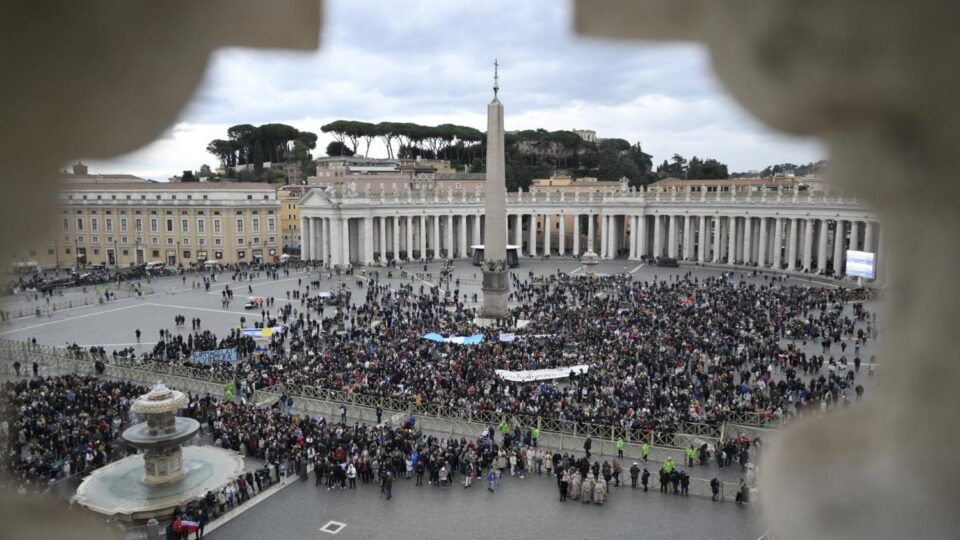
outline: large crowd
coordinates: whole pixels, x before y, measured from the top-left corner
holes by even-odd
[[[596,425],[613,425],[644,431],[671,432],[686,422],[720,422],[732,412],[759,412],[773,419],[846,403],[863,393],[855,377],[861,363],[861,345],[877,335],[875,316],[864,308],[864,290],[788,285],[773,277],[762,283],[734,279],[732,275],[705,278],[683,277],[652,282],[636,281],[625,275],[595,278],[561,275],[513,280],[511,318],[496,328],[478,328],[466,294],[407,284],[392,287],[375,277],[357,281],[359,289],[343,288],[321,295],[318,281],[307,278],[277,307],[265,301],[257,325],[284,327],[258,346],[235,330],[221,340],[206,330],[164,340],[142,358],[192,365],[188,352],[213,347],[237,347],[242,360],[195,366],[235,380],[245,396],[258,388],[282,384],[305,385],[452,407],[463,411],[515,413]],[[567,380],[516,383],[499,380],[494,370],[526,370],[586,364],[590,370]],[[429,331],[457,337],[483,332],[484,342],[468,346],[421,339]],[[822,345],[822,354],[809,354],[808,342]],[[516,336],[509,343],[497,339],[506,330]]]

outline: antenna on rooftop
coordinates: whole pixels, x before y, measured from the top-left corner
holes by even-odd
[[[493,87],[495,98],[497,97],[498,92],[499,88],[498,79],[498,69],[499,65],[497,59],[495,59],[494,66],[495,66],[494,83],[494,87]]]

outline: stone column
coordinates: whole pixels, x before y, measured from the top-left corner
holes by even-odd
[[[721,258],[721,216],[717,216],[713,218],[712,228],[713,226],[713,241],[712,258],[711,262],[715,263],[719,263]]]
[[[552,216],[549,214],[545,214],[544,217],[544,250],[543,248],[544,255],[550,255],[552,250],[551,242],[552,228]]]
[[[867,221],[865,224],[865,228],[863,246],[862,251],[876,253],[874,246],[875,226],[875,222],[871,221]],[[876,257],[875,259],[875,265],[876,263]]]
[[[374,229],[373,218],[369,215],[363,218],[362,237],[361,245],[363,249],[363,253],[361,257],[361,263],[364,265],[369,266],[374,263]]]
[[[637,217],[638,227],[638,259],[647,255],[649,250],[648,241],[648,228],[647,217],[644,213]]]
[[[835,275],[841,275],[843,271],[844,267],[843,263],[844,259],[845,225],[843,220],[836,220],[835,224],[835,228],[833,252],[833,268]]]
[[[692,218],[689,214],[684,216],[683,243],[683,259],[691,262],[694,258],[694,249],[693,229]]]
[[[387,228],[386,217],[380,217],[379,220],[379,242],[378,242],[380,254],[380,260],[381,264],[386,264],[388,260],[387,257]]]
[[[744,221],[743,239],[742,262],[747,265],[753,264],[753,251],[752,249],[753,245],[753,226],[754,226],[752,217],[747,216]]]
[[[351,253],[350,222],[350,218],[342,218],[341,223],[342,242],[341,246],[342,264],[348,265],[351,264]]]
[[[629,259],[634,261],[637,257],[637,216],[628,216],[630,221],[629,242]]]
[[[759,217],[759,231],[758,236],[759,240],[758,245],[758,258],[757,256],[758,267],[763,268],[768,268],[768,259],[767,255],[768,251],[768,230],[769,224],[767,218],[763,217]]]
[[[426,258],[427,254],[426,247],[427,249],[426,240],[427,216],[422,214],[421,213],[419,221],[420,221],[418,230],[419,234],[419,242],[418,247],[420,254],[420,258]]]
[[[673,258],[677,258],[678,254],[678,216],[671,215],[667,217],[668,221],[668,257]]]
[[[482,227],[481,229],[482,221],[482,215],[480,214],[474,215],[473,224],[472,241],[474,245],[478,245],[482,244]]]
[[[515,217],[515,221],[516,227],[514,233],[514,245],[518,246],[518,257],[522,246],[522,233],[523,215],[518,213]]]
[[[653,215],[653,256],[654,258],[663,256],[663,232],[660,228],[660,215]]]
[[[562,213],[558,215],[559,232],[558,237],[558,253],[560,256],[564,256],[566,251],[566,226],[565,224],[567,215]]]
[[[730,216],[728,219],[729,226],[728,235],[729,233],[728,242],[728,264],[735,265],[737,260],[737,220],[736,216]]]
[[[405,218],[405,224],[406,228],[405,233],[407,260],[413,260],[414,228],[414,217],[408,214]]]
[[[392,222],[392,250],[394,259],[399,259],[401,246],[400,245],[400,237],[401,221],[398,215],[391,218]]]
[[[820,274],[825,273],[827,266],[827,251],[828,235],[827,220],[818,220],[818,247],[817,270]]]
[[[528,253],[531,257],[535,257],[537,254],[537,215],[533,213],[530,217],[529,238],[529,242]]]
[[[595,234],[594,229],[596,216],[593,214],[588,214],[587,247],[587,251],[595,251]]]
[[[789,229],[788,242],[789,242],[787,251],[788,257],[788,265],[787,270],[792,271],[796,270],[797,251],[799,220],[798,218],[792,218],[789,222],[790,226]]]
[[[708,244],[707,227],[707,222],[708,218],[702,215],[698,217],[698,227],[699,231],[698,238],[698,250],[697,261],[701,264],[705,263],[706,259],[706,253]]]
[[[779,271],[782,265],[782,247],[783,225],[783,218],[777,217],[775,221],[773,243],[773,268]]]
[[[313,260],[314,256],[312,252],[310,240],[311,238],[311,232],[310,228],[311,224],[311,218],[305,217],[301,217],[300,229],[301,233],[301,254],[303,260]]]
[[[430,242],[433,250],[433,256],[438,259],[441,257],[440,252],[441,242],[440,238],[441,220],[441,215],[433,215],[431,218],[432,233]]]
[[[807,272],[811,272],[812,268],[813,230],[814,222],[812,218],[807,218],[805,221],[804,231],[803,262],[803,270]]]
[[[468,220],[468,215],[461,215],[459,218],[460,225],[459,230],[459,251],[458,256],[462,258],[468,258],[467,230]]]
[[[453,228],[454,216],[449,213],[444,221],[446,222],[445,239],[445,247],[447,251],[446,258],[450,259],[454,258],[454,239]],[[506,227],[504,223],[503,229],[505,234]]]
[[[850,221],[850,231],[849,250],[858,251],[860,250],[859,233],[859,221]]]
[[[580,245],[580,214],[573,214],[573,252],[574,256],[578,256],[581,254]]]
[[[321,229],[322,223],[322,219],[318,218],[314,218],[312,221],[311,236],[311,250],[314,260],[324,260],[324,256],[323,235]]]

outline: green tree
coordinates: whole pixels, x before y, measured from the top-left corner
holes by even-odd
[[[326,148],[326,154],[331,157],[338,156],[353,156],[354,152],[345,144],[341,141],[331,141]]]

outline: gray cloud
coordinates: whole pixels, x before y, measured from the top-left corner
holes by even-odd
[[[571,33],[571,4],[557,0],[497,1],[406,0],[398,3],[368,0],[327,0],[322,49],[315,53],[262,52],[233,49],[216,54],[202,87],[178,123],[179,135],[172,130],[163,140],[128,156],[95,165],[105,172],[119,170],[134,172],[169,168],[167,175],[214,161],[202,148],[187,148],[215,126],[285,121],[304,129],[314,129],[334,118],[452,122],[484,127],[484,106],[491,96],[493,57],[500,58],[502,98],[507,107],[507,128],[596,128],[601,136],[641,140],[658,162],[675,152],[717,157],[736,170],[762,167],[772,162],[817,160],[825,154],[820,144],[778,136],[755,123],[726,95],[711,72],[708,56],[700,46],[610,42],[580,39]]]

